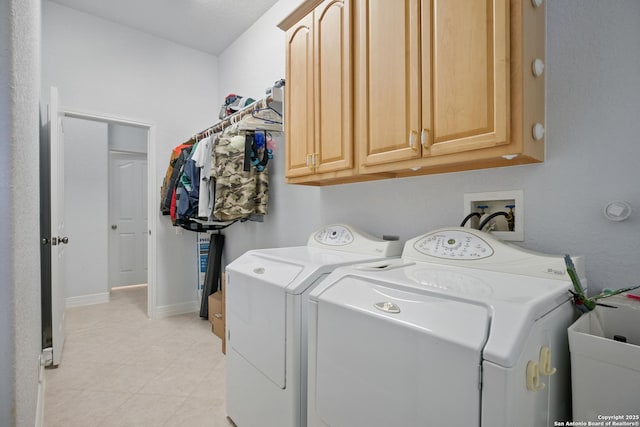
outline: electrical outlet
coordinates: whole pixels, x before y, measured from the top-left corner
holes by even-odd
[[[483,230],[490,232],[498,238],[502,240],[513,241],[524,241],[524,228],[523,219],[524,217],[523,190],[513,190],[511,191],[504,191],[473,193],[465,193],[464,198],[464,214],[463,218],[475,211],[480,214],[480,218],[474,217],[469,220],[466,225],[468,227],[477,228],[485,222]],[[490,218],[491,215],[498,212],[504,212],[509,216],[500,215]]]

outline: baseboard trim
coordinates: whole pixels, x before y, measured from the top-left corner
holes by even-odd
[[[164,318],[184,314],[196,312],[200,310],[200,304],[196,301],[175,304],[164,306],[160,306],[156,307],[155,315],[154,318]]]
[[[69,297],[65,299],[65,308],[68,308],[82,306],[98,304],[107,303],[110,301],[110,295],[108,291],[104,293],[100,293],[80,296],[73,297]]]
[[[37,394],[37,401],[36,412],[35,427],[44,427],[44,415],[45,399],[45,395],[46,379],[44,369],[45,371],[44,363],[41,362],[39,369],[39,380]]]

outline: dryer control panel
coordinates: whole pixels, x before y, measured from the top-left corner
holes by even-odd
[[[398,257],[402,252],[403,244],[399,241],[392,241],[380,239],[358,230],[346,224],[334,224],[325,226],[312,234],[308,241],[307,246],[349,252],[377,255],[385,257]]]
[[[331,226],[328,226],[314,233],[313,238],[319,243],[330,246],[341,246],[349,244],[354,241],[354,235],[347,227],[339,225],[335,225]]]
[[[451,230],[440,232],[432,233],[417,240],[414,244],[414,248],[419,252],[423,254],[439,258],[450,259],[461,259],[465,260],[486,258],[491,256],[494,252],[492,248],[485,240],[475,235],[463,231]]]

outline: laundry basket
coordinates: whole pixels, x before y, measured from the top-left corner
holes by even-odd
[[[593,311],[583,315],[569,327],[568,333],[571,356],[573,406],[573,422],[582,422],[610,420],[633,422],[625,425],[640,425],[640,304],[621,295],[607,299],[606,303],[618,308],[599,306]],[[618,339],[626,339],[626,342],[614,340],[614,335]],[[604,418],[610,416],[619,416],[622,418]]]

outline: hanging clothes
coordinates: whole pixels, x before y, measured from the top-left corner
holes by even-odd
[[[200,169],[196,165],[194,155],[197,151],[200,141],[193,148],[183,167],[183,170],[177,185],[176,196],[176,204],[177,202],[176,212],[177,220],[184,222],[197,215],[199,199],[200,173]]]
[[[217,220],[225,221],[248,217],[255,214],[260,215],[266,215],[268,202],[268,171],[266,167],[259,173],[254,166],[248,171],[244,171],[245,155],[245,134],[235,126],[231,126],[215,142],[213,150],[213,170],[212,175],[215,180],[215,198],[213,214]]]
[[[275,145],[270,132],[282,132],[282,114],[271,106],[272,96],[251,104],[217,124],[196,135],[189,141],[174,148],[161,190],[161,210],[163,214],[170,214],[174,224],[193,231],[220,230],[239,220],[261,220],[267,213],[268,197],[268,162],[272,159]]]
[[[211,217],[213,209],[213,202],[215,198],[215,188],[211,174],[212,153],[214,136],[210,136],[199,142],[193,157],[195,164],[200,170],[200,178],[197,217],[208,219]]]
[[[171,175],[166,186],[166,191],[162,200],[161,209],[164,215],[171,213],[171,207],[175,198],[175,192],[179,178],[182,172],[183,166],[190,154],[193,145],[187,144],[182,144],[174,149],[174,151],[179,148],[179,153],[172,167]]]
[[[191,146],[195,143],[195,139],[191,139],[183,144],[181,144],[174,148],[171,153],[169,162],[163,183],[161,187],[160,200],[160,210],[163,215],[169,215],[170,211],[170,205],[171,193],[169,189],[170,185],[169,184],[177,161],[183,149],[187,147]],[[169,193],[169,203],[164,203],[167,198],[167,193]]]

